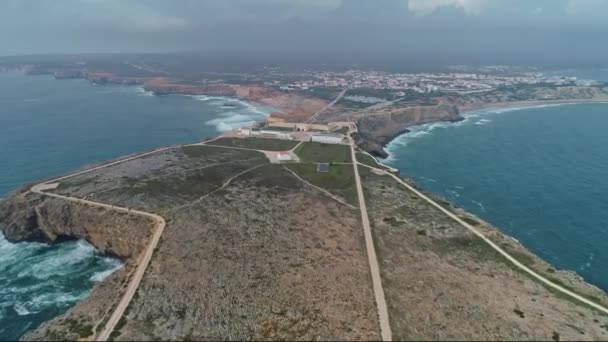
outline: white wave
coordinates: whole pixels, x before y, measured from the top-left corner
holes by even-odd
[[[477,205],[484,213],[486,210],[485,206],[480,202],[474,200],[470,200],[473,201],[471,202]]]
[[[249,111],[253,113],[258,114],[261,116],[269,116],[270,114],[270,112],[252,104],[248,102],[242,101],[240,101]]]
[[[222,132],[239,128],[241,127],[250,126],[261,120],[261,118],[266,116],[266,114],[260,115],[261,111],[258,113],[247,109],[243,111],[236,111],[232,110],[220,114],[220,117],[207,121],[206,124],[210,126],[215,126],[217,131]]]
[[[17,315],[21,316],[25,316],[30,314],[33,313],[26,308],[24,303],[15,303],[15,304],[13,307],[13,308],[17,314]]]
[[[136,90],[139,94],[139,96],[144,96],[149,97],[154,96],[154,93],[152,91],[148,91],[143,88],[145,87],[140,86],[135,88]]]
[[[414,140],[429,135],[433,130],[451,127],[457,127],[473,123],[477,125],[483,125],[492,122],[487,116],[523,110],[535,108],[543,108],[582,104],[579,102],[573,102],[571,103],[566,103],[548,104],[514,107],[478,110],[462,113],[463,120],[455,122],[439,122],[419,125],[408,128],[409,132],[403,134],[394,139],[387,145],[385,149],[389,156],[382,161],[393,162],[397,160],[394,156],[396,150],[405,147]]]
[[[41,98],[31,98],[33,99],[28,99],[22,101],[24,102],[39,102],[43,99]]]
[[[227,101],[231,99],[229,98],[220,96],[216,96],[198,95],[187,95],[199,101],[207,102],[212,101]]]
[[[89,293],[89,291],[82,291],[76,294],[61,292],[56,292],[44,293],[34,297],[30,300],[21,302],[16,302],[13,307],[19,316],[23,316],[36,313],[51,307],[64,307],[75,303],[85,298]]]
[[[480,120],[476,122],[475,121],[475,125],[484,125],[488,123],[493,122],[489,119],[482,119]]]
[[[113,273],[122,268],[123,264],[118,260],[109,258],[105,258],[104,260],[106,264],[107,264],[112,268],[108,270],[95,273],[94,275],[90,277],[90,280],[94,282],[98,282],[102,281]]]
[[[18,274],[19,277],[31,276],[40,279],[47,279],[52,276],[59,275],[67,275],[73,272],[72,266],[94,257],[96,252],[94,247],[84,241],[80,240],[79,241],[66,243],[60,248],[55,249],[44,254],[42,258],[34,256],[29,258],[30,266]]]

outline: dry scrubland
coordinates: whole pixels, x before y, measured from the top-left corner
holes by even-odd
[[[380,265],[394,339],[421,340],[469,339],[486,340],[603,340],[608,339],[608,318],[544,287],[507,263],[505,259],[467,230],[386,176],[379,176],[369,173],[364,180],[370,217]],[[553,278],[583,294],[601,300],[606,298],[600,291],[567,274],[559,274],[511,239],[503,236],[494,229],[478,219],[455,208],[450,208],[471,223],[475,225],[520,260],[544,273],[551,273]]]
[[[199,146],[171,150],[70,179],[58,189],[60,193],[157,213],[166,218],[167,227],[136,295],[111,338],[118,340],[145,339],[377,339],[379,332],[358,212],[334,200],[299,181],[280,165],[269,164],[259,152]],[[83,320],[77,313],[102,311],[97,308],[108,305],[101,297],[93,296],[53,322],[51,330],[42,329],[28,337],[78,337],[70,325]],[[227,186],[218,191],[230,178],[239,174]]]
[[[262,152],[224,147],[245,145],[247,141],[219,140],[212,142],[223,147],[203,146],[176,147],[65,180],[54,192],[65,195],[157,213],[165,218],[168,224],[138,290],[111,337],[115,340],[297,339],[336,339],[359,340],[379,339],[379,326],[361,223],[352,163],[348,147],[305,143],[296,149],[303,163],[270,164]],[[359,165],[394,338],[410,340],[429,339],[553,340],[608,339],[608,318],[546,288],[514,268],[485,243],[389,177],[378,175]],[[99,332],[118,301],[136,264],[136,257],[150,237],[149,223],[128,215],[23,192],[0,204],[0,227],[23,239],[45,235],[49,238],[85,238],[101,250],[124,259],[126,266],[96,286],[89,298],[24,337],[28,339],[75,339],[91,337]],[[555,281],[600,303],[608,304],[604,293],[568,273],[556,271],[517,243],[475,217],[437,200],[488,236],[521,261]],[[324,189],[350,205],[343,204],[295,177],[290,170],[306,181]],[[315,166],[318,161],[331,161],[329,173],[318,173]],[[377,167],[375,160],[358,152],[361,163]],[[269,140],[256,142],[257,146],[286,148]]]

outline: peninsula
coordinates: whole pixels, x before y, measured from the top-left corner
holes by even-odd
[[[572,272],[557,270],[483,220],[421,190],[375,157],[387,156],[382,147],[411,126],[432,122],[462,120],[461,113],[482,108],[585,101],[608,101],[608,88],[602,83],[541,75],[535,72],[503,69],[496,74],[475,71],[426,74],[395,74],[367,71],[336,72],[303,70],[256,69],[234,72],[214,72],[155,56],[59,56],[0,59],[0,69],[52,75],[56,78],[83,78],[98,84],[113,83],[136,85],[159,96],[174,94],[236,97],[263,103],[278,109],[265,123],[227,132],[216,138],[184,145],[166,147],[126,157],[26,186],[0,202],[0,230],[10,242],[35,241],[53,244],[72,239],[87,240],[102,254],[123,260],[125,266],[96,285],[90,296],[63,314],[29,331],[23,340],[144,340],[263,339],[388,340],[392,339],[563,340],[599,340],[608,338],[608,295]]]
[[[572,273],[556,270],[484,221],[420,190],[353,144],[358,128],[353,121],[329,124],[334,143],[314,142],[329,135],[315,132],[321,125],[311,125],[292,133],[270,126],[257,133],[245,129],[199,143],[165,148],[130,156],[21,189],[0,203],[0,229],[10,241],[40,241],[55,243],[69,239],[86,239],[102,253],[123,259],[126,266],[97,285],[89,297],[65,313],[25,335],[23,340],[74,339],[96,340],[309,339],[489,339],[594,340],[608,337],[608,296]]]

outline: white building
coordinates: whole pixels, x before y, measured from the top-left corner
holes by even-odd
[[[277,155],[277,160],[280,161],[291,161],[292,159],[292,157],[289,151],[284,151],[282,152],[278,152]]]
[[[291,139],[291,137],[288,133],[279,131],[267,130],[262,130],[261,129],[260,134],[264,136],[277,138],[280,139]]]
[[[311,138],[312,143],[313,142],[317,142],[327,144],[341,144],[343,139],[343,135],[337,134],[313,134]]]

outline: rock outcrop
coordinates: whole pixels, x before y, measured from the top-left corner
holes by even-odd
[[[0,229],[8,241],[14,242],[31,241],[50,243],[56,243],[69,239],[84,239],[96,247],[102,254],[117,257],[124,260],[138,254],[145,246],[153,228],[153,223],[147,218],[74,203],[41,195],[29,193],[22,193],[13,195],[0,203]]]
[[[374,155],[384,158],[388,156],[383,147],[396,137],[404,133],[408,132],[407,127],[429,123],[443,121],[455,122],[464,119],[459,115],[460,111],[456,105],[442,104],[434,106],[418,106],[392,109],[369,115],[363,116],[357,120],[357,125],[359,129],[359,134],[354,137],[358,146]]]

